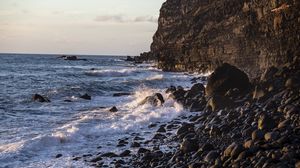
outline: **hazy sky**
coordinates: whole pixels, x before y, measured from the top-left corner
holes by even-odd
[[[95,54],[136,55],[144,51],[149,51],[153,35],[157,28],[157,21],[160,7],[165,0],[0,0],[0,52],[49,53],[84,54]]]

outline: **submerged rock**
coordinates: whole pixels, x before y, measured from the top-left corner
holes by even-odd
[[[34,94],[32,97],[32,100],[35,101],[44,103],[45,102],[51,102],[49,99],[38,94]]]
[[[111,112],[118,112],[117,106],[116,108],[115,106],[110,109],[108,110]]]
[[[81,95],[80,98],[87,100],[91,100],[91,96],[87,94],[83,94],[85,95]]]

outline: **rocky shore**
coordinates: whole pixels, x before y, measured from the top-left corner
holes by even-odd
[[[190,112],[167,123],[159,123],[148,125],[154,131],[153,136],[148,139],[140,137],[140,133],[133,133],[131,137],[120,138],[118,147],[127,146],[129,147],[120,153],[100,153],[96,156],[92,155],[88,156],[86,160],[93,166],[98,167],[137,167],[141,168],[156,167],[164,168],[171,167],[191,168],[214,167],[276,167],[280,168],[293,167],[300,168],[300,93],[299,89],[300,83],[300,60],[297,56],[291,63],[278,67],[269,67],[260,77],[253,79],[249,79],[246,73],[233,66],[228,64],[224,64],[217,68],[208,78],[206,88],[202,83],[196,83],[188,91],[180,86],[172,86],[165,91],[170,93],[169,97],[173,98],[183,105]],[[192,81],[197,82],[197,78]],[[111,161],[106,162],[107,158]]]

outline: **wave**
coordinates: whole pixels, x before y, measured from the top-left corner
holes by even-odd
[[[135,72],[136,72],[136,69],[123,69],[119,70],[92,70],[84,73],[89,76],[104,77],[120,77],[129,76]]]

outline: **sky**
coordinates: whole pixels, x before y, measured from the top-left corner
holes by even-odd
[[[153,36],[157,28],[157,19],[159,15],[159,10],[162,4],[166,0],[0,0],[0,53],[31,53],[44,54],[48,53],[65,54],[82,54],[105,55],[138,55],[142,52],[149,51]]]

